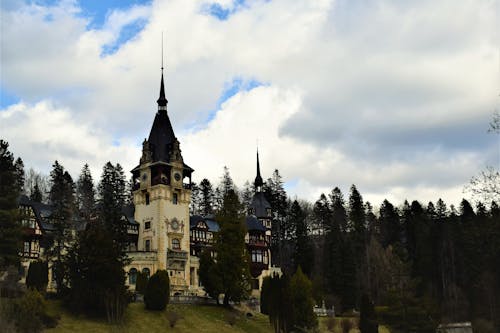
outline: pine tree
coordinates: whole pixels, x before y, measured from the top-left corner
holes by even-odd
[[[342,192],[338,187],[335,187],[329,196],[330,197],[332,214],[333,214],[332,218],[333,218],[332,224],[338,226],[342,232],[347,232],[347,213],[345,208],[345,204]]]
[[[245,211],[248,211],[249,207],[252,202],[252,201],[254,190],[253,186],[251,185],[249,181],[246,181],[243,186],[243,190],[241,192],[241,201],[243,205]]]
[[[291,316],[293,318],[292,327],[298,330],[303,331],[316,328],[318,324],[316,316],[313,311],[314,301],[312,295],[312,283],[302,271],[300,265],[296,272],[291,278],[290,283],[292,311]]]
[[[43,194],[42,194],[39,186],[38,181],[36,181],[32,192],[30,196],[30,200],[37,202],[42,202],[43,200]]]
[[[401,231],[400,218],[398,213],[394,206],[387,200],[384,200],[380,208],[379,213],[379,221],[381,229],[381,244],[385,247],[399,243],[401,239]]]
[[[95,210],[95,190],[93,181],[91,173],[88,164],[85,164],[82,170],[79,178],[77,182],[76,191],[77,206],[81,217],[86,221],[90,221],[91,216]]]
[[[204,216],[206,216],[210,215],[214,213],[214,192],[211,184],[209,180],[205,178],[201,182],[199,187],[200,195],[200,214]]]
[[[16,176],[14,164],[14,159],[12,154],[8,149],[9,145],[6,141],[0,140],[0,240],[0,272],[2,272],[11,265],[17,267],[19,263],[18,253],[21,247],[21,231],[18,219],[17,199],[19,194],[16,184]]]
[[[120,320],[127,304],[126,297],[124,262],[122,247],[114,241],[110,230],[100,223],[90,223],[85,230],[79,233],[77,240],[68,252],[67,264],[69,268],[69,279],[71,288],[69,294],[70,305],[75,311],[102,317],[108,316],[108,320],[112,322]]]
[[[56,161],[50,175],[52,184],[49,195],[50,204],[52,204],[53,210],[50,218],[54,226],[53,237],[53,245],[47,252],[48,257],[52,257],[54,276],[58,295],[60,296],[67,286],[66,284],[67,272],[64,256],[68,247],[72,240],[73,218],[73,214],[75,207],[75,187],[72,179],[68,172],[63,169],[65,168]]]
[[[152,275],[148,282],[144,296],[144,300],[146,309],[151,310],[164,311],[169,301],[170,287],[169,276],[167,270],[159,270],[154,274]]]
[[[126,225],[121,221],[122,209],[125,203],[126,193],[126,184],[123,170],[118,163],[115,167],[111,162],[107,162],[104,167],[100,182],[98,186],[99,204],[99,216],[101,221],[106,228],[110,230],[114,240],[124,245],[127,243],[127,232]]]
[[[363,294],[361,300],[360,315],[359,328],[361,333],[378,333],[378,324],[374,308],[374,305],[367,294]]]
[[[246,229],[244,215],[242,215],[242,208],[237,195],[232,189],[229,189],[223,201],[223,205],[216,218],[220,225],[220,230],[216,237],[215,250],[217,254],[217,270],[221,278],[224,296],[224,305],[229,305],[229,301],[239,301],[247,297],[250,286],[250,279],[248,255],[246,250],[245,239]]]
[[[14,167],[15,167],[16,181],[16,185],[18,189],[18,193],[20,194],[24,194],[25,177],[24,164],[21,158],[19,157],[18,157],[15,162]]]
[[[209,296],[216,300],[217,304],[219,304],[219,296],[223,291],[222,281],[219,274],[218,270],[218,266],[212,257],[211,252],[208,248],[201,252],[200,260],[200,264],[198,272],[200,281]]]
[[[305,214],[299,203],[295,200],[292,205],[290,212],[290,223],[295,225],[295,230],[296,232],[294,242],[295,247],[293,259],[295,268],[301,266],[304,273],[309,276],[312,272],[313,266],[312,268],[314,252],[311,241],[308,235],[308,231]]]
[[[199,186],[194,182],[192,182],[191,185],[191,199],[189,207],[190,215],[199,215],[200,213],[200,203],[201,199],[200,190]]]

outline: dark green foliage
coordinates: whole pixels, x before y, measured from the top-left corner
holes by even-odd
[[[47,262],[38,261],[34,261],[30,263],[26,279],[26,284],[28,288],[33,288],[41,292],[45,292],[48,282],[48,266]]]
[[[14,323],[18,332],[35,333],[40,332],[45,328],[51,328],[57,326],[57,319],[49,315],[46,310],[46,304],[41,294],[37,290],[30,289],[21,297],[16,299],[7,309],[7,318]]]
[[[151,276],[148,282],[144,296],[144,300],[146,309],[150,310],[154,310],[161,311],[165,310],[169,300],[170,290],[170,284],[169,279],[168,272],[164,270],[159,270]]]
[[[359,328],[361,333],[378,333],[378,324],[374,308],[374,305],[367,294],[363,294],[361,300],[360,315]]]
[[[293,318],[292,327],[298,330],[312,329],[318,326],[317,318],[313,311],[314,301],[312,295],[312,283],[302,271],[300,265],[296,272],[292,277],[290,281],[290,285],[292,310],[291,317]]]
[[[19,157],[18,157],[15,162],[14,164],[16,180],[16,185],[18,193],[21,194],[24,192],[25,178],[24,164],[21,158]]]
[[[53,258],[53,263],[54,279],[56,283],[57,292],[59,296],[67,289],[67,268],[64,262],[64,253],[67,252],[68,247],[72,240],[73,219],[73,215],[75,208],[75,186],[71,177],[68,172],[63,169],[65,168],[56,161],[50,175],[52,184],[49,195],[49,200],[53,207],[53,211],[50,218],[55,228],[52,234],[53,238],[53,244],[47,251],[47,255]]]
[[[199,186],[200,198],[199,206],[200,214],[203,216],[207,216],[211,214],[213,214],[214,202],[214,192],[211,184],[209,180],[205,178],[201,182]]]
[[[88,224],[88,228],[80,233],[76,242],[69,251],[67,262],[69,269],[69,279],[71,288],[68,297],[69,305],[74,311],[100,317],[107,317],[110,322],[120,322],[127,304],[127,300],[125,283],[124,258],[120,245],[114,241],[111,232],[99,223]]]
[[[380,239],[381,244],[385,247],[399,243],[401,239],[401,227],[399,214],[392,204],[388,200],[384,200],[380,208],[379,213],[379,223],[381,230],[381,235]]]
[[[35,186],[34,184],[33,190],[30,196],[30,200],[37,202],[42,202],[43,200],[43,196],[39,186],[38,181],[35,181]]]
[[[201,253],[200,260],[200,266],[198,272],[200,281],[208,295],[214,299],[219,303],[219,295],[223,292],[222,281],[219,273],[218,272],[218,266],[212,257],[210,249],[206,249]]]
[[[272,277],[270,276],[266,276],[263,280],[261,289],[260,302],[260,309],[261,313],[268,315],[269,315],[270,311],[270,307],[272,288]]]
[[[16,184],[16,176],[14,164],[14,158],[12,154],[8,149],[9,146],[7,142],[0,140],[0,240],[0,272],[3,272],[8,266],[12,265],[18,268],[19,262],[18,253],[21,246],[21,231],[18,218],[17,201],[19,193]]]
[[[270,322],[273,328],[276,333],[285,332],[289,332],[292,326],[292,317],[291,315],[293,310],[291,300],[290,278],[286,275],[279,276],[274,274],[273,276],[266,278],[266,287],[263,286],[261,294],[261,305],[263,303],[269,317]]]
[[[295,249],[293,258],[295,267],[302,267],[303,271],[306,275],[310,276],[312,272],[314,255],[312,244],[308,234],[308,230],[306,222],[306,215],[296,199],[292,204],[289,218],[291,224],[295,225],[295,230],[296,232],[294,241]]]
[[[113,239],[123,244],[127,244],[127,230],[126,225],[121,221],[122,209],[125,203],[126,197],[126,183],[124,173],[122,168],[119,163],[114,166],[111,162],[107,162],[103,168],[103,172],[101,176],[101,180],[98,186],[99,206],[98,212],[101,221],[113,236]]]
[[[149,278],[147,274],[144,272],[137,272],[136,287],[135,291],[141,294],[144,294],[146,290]]]
[[[91,173],[88,164],[85,164],[78,179],[76,187],[76,198],[77,206],[80,216],[85,221],[89,221],[91,216],[95,211],[95,195],[96,195],[93,181]]]
[[[237,195],[234,191],[230,189],[224,198],[223,205],[216,217],[220,224],[220,230],[216,237],[215,248],[217,255],[217,271],[221,279],[222,291],[224,294],[224,305],[228,305],[230,301],[239,301],[246,298],[250,289],[249,257],[246,249],[245,240],[246,228],[244,216],[242,213],[242,208]]]

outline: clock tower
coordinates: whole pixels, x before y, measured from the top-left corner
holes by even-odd
[[[189,262],[190,258],[189,221],[189,205],[191,197],[191,175],[194,170],[184,163],[181,152],[180,144],[175,135],[167,111],[167,101],[165,97],[164,80],[162,71],[160,91],[160,95],[157,101],[158,107],[148,139],[144,140],[142,144],[142,154],[139,165],[132,170],[134,182],[133,195],[135,210],[134,218],[139,225],[137,251],[130,255],[132,261],[153,273],[158,269],[167,270],[170,278],[171,292],[183,294],[188,290],[190,278]]]

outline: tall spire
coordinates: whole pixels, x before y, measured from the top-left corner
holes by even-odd
[[[163,31],[162,34],[162,38],[161,47],[162,45],[161,52],[161,80],[160,95],[158,101],[157,99],[158,106],[158,110],[166,110],[166,106],[168,102],[168,101],[165,97],[164,81],[163,74],[164,67],[163,66]]]
[[[258,148],[257,150],[257,175],[254,183],[256,192],[262,192],[263,180],[260,173],[260,168],[259,157]]]

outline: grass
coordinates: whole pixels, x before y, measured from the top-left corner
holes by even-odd
[[[319,324],[319,328],[321,333],[328,333],[330,332],[327,327],[328,318],[324,317],[320,317],[318,318]],[[332,333],[341,333],[342,331],[340,325],[340,321],[344,318],[340,317],[336,317],[335,320],[335,325]],[[390,333],[389,329],[383,325],[379,325],[378,333]],[[358,333],[360,332],[358,328],[354,328],[350,330],[350,333]],[[359,318],[352,318],[352,320],[356,320]]]
[[[103,333],[118,332],[129,333],[150,332],[148,333],[162,332],[189,333],[193,332],[208,333],[274,333],[266,316],[255,312],[251,318],[240,316],[233,327],[228,323],[227,316],[231,311],[222,307],[212,306],[178,305],[168,305],[167,310],[175,312],[182,316],[175,326],[171,328],[165,312],[146,311],[142,303],[131,303],[127,310],[124,324],[120,326],[109,325],[105,320],[92,319],[82,316],[76,316],[65,310],[59,301],[47,301],[50,314],[59,314],[61,318],[57,327],[44,331],[50,333],[74,332]],[[329,333],[327,326],[327,318],[319,318],[320,333]],[[341,333],[340,326],[340,318],[336,318],[334,333]],[[380,325],[378,333],[390,333],[386,327]],[[359,329],[352,329],[349,333],[359,333]]]
[[[193,332],[208,333],[227,333],[232,332],[251,333],[273,333],[272,329],[269,324],[267,316],[260,314],[254,314],[254,316],[249,318],[242,316],[238,319],[234,326],[229,325],[226,320],[227,313],[231,311],[221,307],[211,306],[176,305],[168,305],[167,309],[179,313],[183,318],[179,320],[174,328],[170,328],[168,320],[164,312],[159,312],[145,311],[143,303],[134,303],[130,304],[127,310],[124,324],[121,326],[115,326],[107,324],[104,320],[97,320],[79,316],[75,316],[62,309],[62,305],[58,302],[50,301],[49,306],[51,314],[58,313],[61,317],[58,326],[53,329],[45,330],[49,333],[70,332],[86,332],[90,333],[113,332],[135,333],[144,332],[164,332],[189,333]]]

